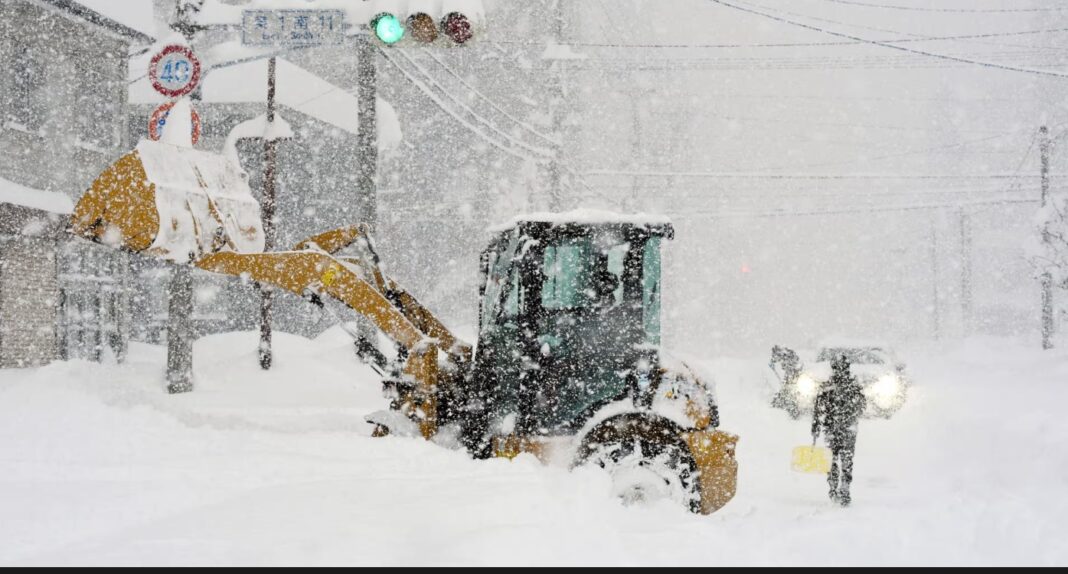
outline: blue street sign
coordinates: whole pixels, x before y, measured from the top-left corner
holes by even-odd
[[[344,39],[343,31],[344,14],[341,10],[244,10],[243,15],[242,44],[253,46],[291,47],[319,45],[341,44]]]

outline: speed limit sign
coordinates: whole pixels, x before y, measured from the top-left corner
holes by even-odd
[[[153,57],[149,65],[149,77],[153,87],[160,93],[169,97],[180,97],[193,91],[199,83],[201,72],[201,64],[189,47],[173,44],[165,47]]]
[[[163,104],[156,109],[150,118],[148,129],[149,138],[154,141],[158,141],[161,137],[163,131],[167,126],[170,112],[177,101],[172,101]],[[201,133],[201,120],[199,115],[196,110],[191,108],[191,142],[193,145],[197,144]]]

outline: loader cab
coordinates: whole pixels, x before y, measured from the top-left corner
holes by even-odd
[[[648,370],[656,364],[660,335],[661,243],[674,235],[669,222],[626,221],[619,217],[605,222],[566,221],[555,215],[518,221],[501,229],[482,255],[480,326],[475,372],[489,418],[497,421],[496,434],[557,435],[575,433],[598,407],[625,395],[638,369]]]

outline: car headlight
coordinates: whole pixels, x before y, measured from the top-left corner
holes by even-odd
[[[796,386],[799,395],[804,398],[813,398],[817,394],[818,384],[814,378],[807,373],[803,373],[796,379]]]
[[[902,388],[902,384],[900,379],[897,375],[891,374],[887,374],[880,377],[871,387],[870,393],[877,406],[884,408],[890,408],[898,397]]]

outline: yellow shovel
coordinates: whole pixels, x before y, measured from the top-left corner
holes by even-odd
[[[805,473],[826,474],[829,472],[831,465],[831,453],[829,449],[824,447],[817,447],[814,442],[812,446],[798,446],[793,449],[791,467],[793,471]]]

